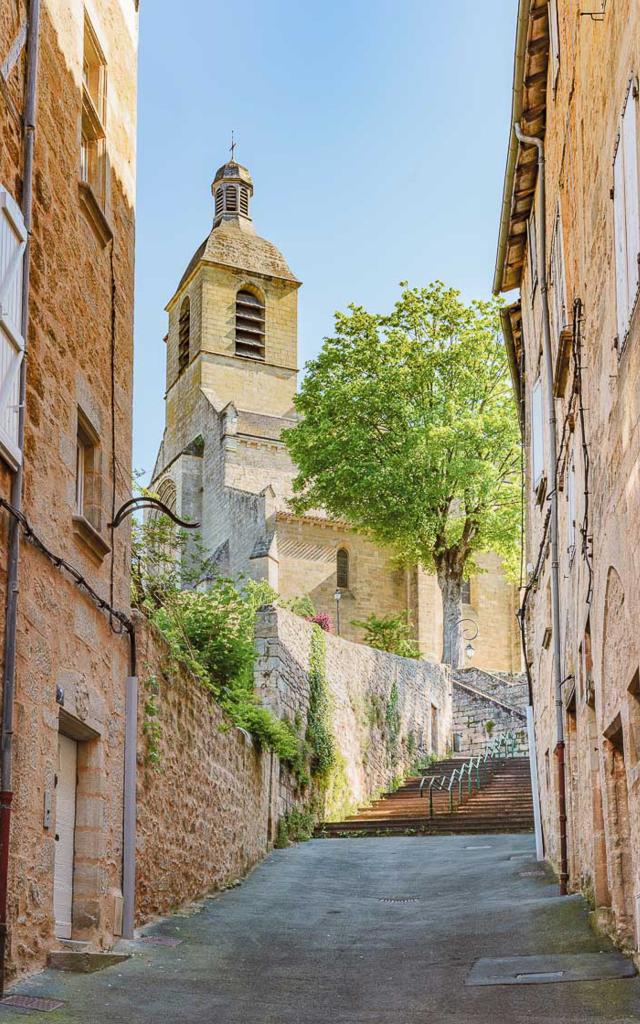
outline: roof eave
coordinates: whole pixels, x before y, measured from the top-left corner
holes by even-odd
[[[521,119],[524,84],[524,69],[531,0],[519,0],[516,34],[512,94],[512,102],[508,150],[502,198],[498,244],[493,284],[494,295],[503,292],[504,268],[510,226],[515,172],[519,147],[513,127]]]

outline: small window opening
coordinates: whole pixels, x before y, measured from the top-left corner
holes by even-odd
[[[463,604],[470,605],[471,603],[471,585],[470,580],[466,579],[467,580],[463,580],[461,587],[461,600]]]
[[[227,212],[237,212],[238,207],[237,198],[237,190],[236,186],[227,185],[226,188],[225,203]]]
[[[189,363],[190,351],[190,300],[186,296],[181,306],[179,320],[178,343],[178,372],[181,373],[185,370]]]
[[[337,585],[338,589],[349,589],[349,554],[346,549],[341,548],[337,551],[336,558],[336,567]]]
[[[248,189],[243,186],[240,190],[240,211],[244,216],[248,216],[249,212],[249,200]]]
[[[254,359],[265,360],[265,312],[264,305],[256,295],[246,290],[242,290],[237,293],[236,300],[235,343],[235,351],[236,355]]]
[[[76,450],[75,511],[76,515],[81,516],[89,522],[95,529],[99,530],[101,525],[99,483],[99,441],[97,435],[82,412],[78,410]]]
[[[217,188],[215,195],[215,212],[216,216],[222,214],[223,210],[224,200],[224,191],[222,186]]]

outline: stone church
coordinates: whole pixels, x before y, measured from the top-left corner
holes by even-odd
[[[352,623],[374,613],[379,616],[408,612],[423,656],[439,661],[441,653],[442,605],[436,579],[419,568],[398,568],[390,552],[325,514],[294,515],[287,506],[296,469],[281,438],[282,430],[295,424],[294,400],[298,370],[297,318],[299,281],[276,246],[257,234],[251,217],[252,179],[247,169],[231,159],[218,170],[213,181],[214,217],[212,228],[191,259],[167,307],[169,321],[166,342],[166,424],[153,475],[152,488],[183,517],[201,522],[201,542],[223,574],[264,579],[285,599],[309,594],[318,612],[327,612],[336,623],[337,591],[341,636],[358,641],[362,631]],[[517,589],[504,578],[497,557],[489,555],[479,560],[485,571],[466,584],[464,615],[478,625],[472,665],[496,670],[519,671],[521,662],[515,615],[518,606]]]

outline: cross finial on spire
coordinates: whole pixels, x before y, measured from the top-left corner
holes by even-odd
[[[235,157],[235,150],[237,146],[234,136],[234,132],[232,129],[231,138],[231,144],[230,149],[231,157],[231,161],[234,161]]]

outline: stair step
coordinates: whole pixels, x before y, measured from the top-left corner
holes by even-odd
[[[519,757],[481,766],[480,775],[481,786],[478,791],[476,772],[472,776],[472,789],[469,793],[467,776],[462,781],[462,801],[458,807],[458,783],[452,789],[454,804],[453,812],[449,810],[449,791],[434,788],[429,799],[428,781],[420,792],[422,776],[412,776],[395,792],[386,794],[343,821],[325,823],[318,828],[317,834],[329,837],[347,834],[414,833],[426,834],[445,833],[469,833],[528,832],[533,830],[533,812],[528,757]],[[433,764],[425,773],[425,778],[441,778],[466,762],[466,758],[454,758]],[[433,809],[433,817],[429,817],[430,804]]]

